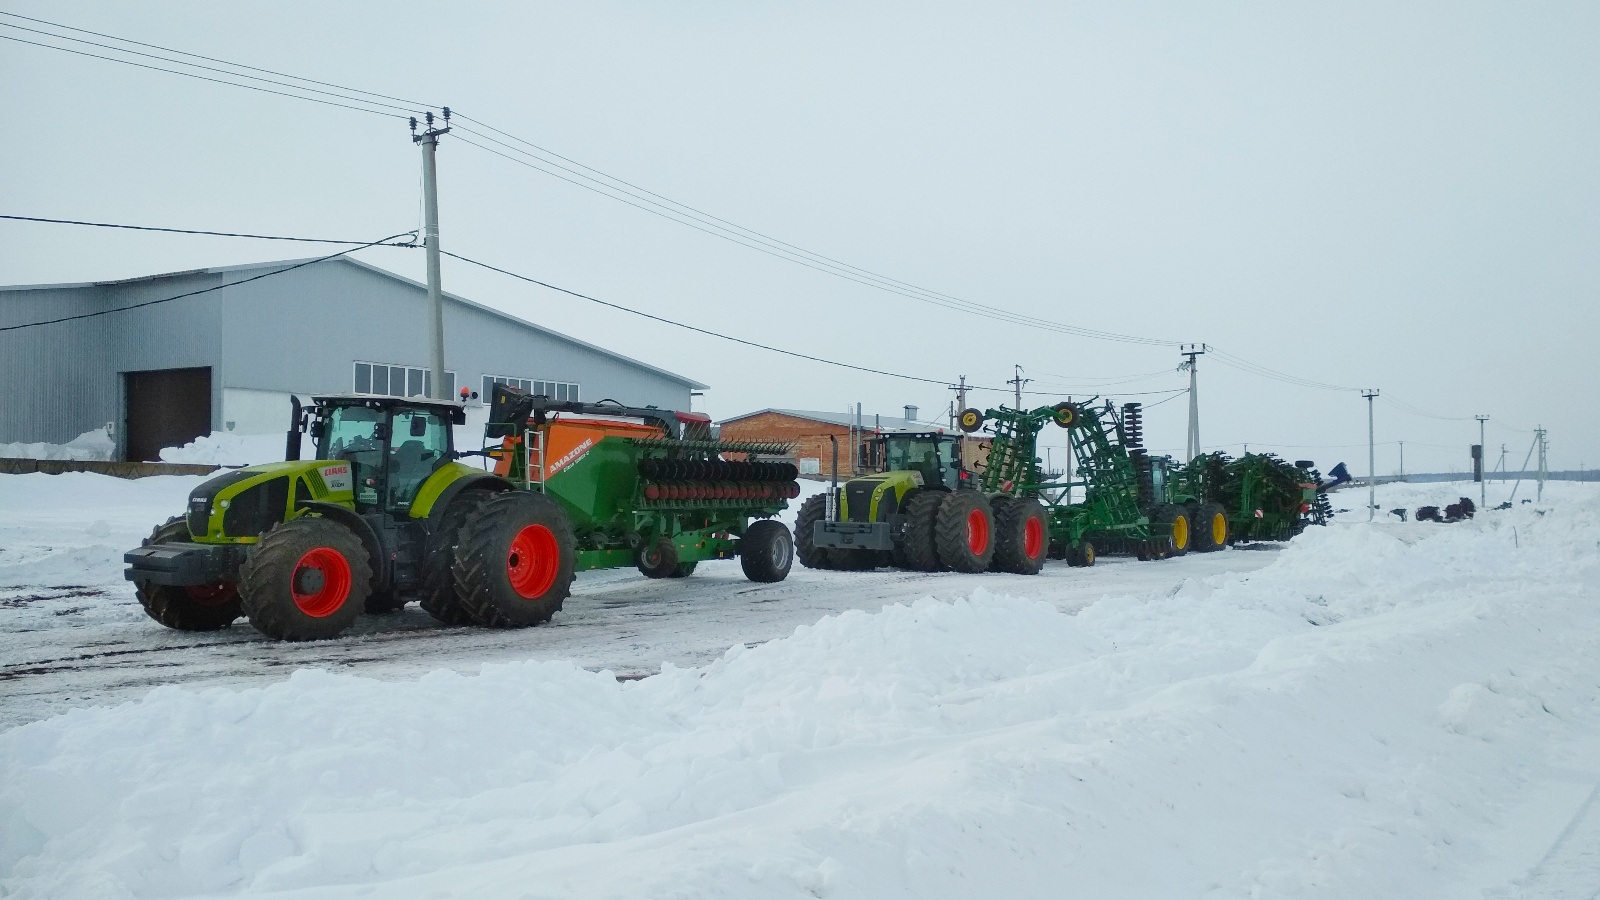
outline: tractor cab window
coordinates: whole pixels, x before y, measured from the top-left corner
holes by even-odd
[[[354,479],[355,499],[358,504],[376,504],[378,479],[382,467],[384,444],[381,427],[386,416],[382,410],[358,406],[341,406],[333,409],[328,415],[322,436],[326,449],[320,456],[330,460],[344,460],[351,463]]]
[[[957,476],[952,460],[952,442],[928,438],[900,438],[887,441],[887,468],[896,471],[918,471],[923,475],[923,484],[931,486],[942,484],[954,490]]]
[[[391,469],[388,485],[390,507],[409,508],[421,485],[442,461],[447,460],[450,447],[449,425],[436,411],[399,409],[394,412],[390,460]]]

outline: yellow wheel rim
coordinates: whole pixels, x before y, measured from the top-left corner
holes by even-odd
[[[1183,515],[1179,515],[1174,518],[1172,525],[1173,546],[1177,550],[1185,550],[1189,542],[1189,531],[1187,517]]]
[[[1218,512],[1214,514],[1211,525],[1212,541],[1214,545],[1221,546],[1226,543],[1227,535],[1227,520],[1225,514]]]

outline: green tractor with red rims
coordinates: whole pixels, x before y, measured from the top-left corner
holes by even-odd
[[[412,600],[444,624],[512,628],[541,624],[562,608],[577,570],[635,565],[650,577],[683,577],[701,560],[737,558],[752,581],[780,581],[787,575],[794,548],[788,530],[773,518],[798,491],[791,471],[775,463],[742,462],[733,470],[716,467],[728,447],[710,439],[706,417],[660,409],[549,401],[497,384],[485,449],[456,451],[451,426],[464,423],[464,408],[456,402],[363,395],[320,396],[306,410],[294,399],[285,461],[223,472],[192,491],[186,513],[158,527],[142,546],[125,554],[126,573],[148,615],[167,627],[189,631],[219,631],[243,616],[268,637],[286,640],[327,639],[345,632],[362,613],[396,612]],[[739,444],[738,453],[782,455],[788,447]],[[300,461],[301,435],[310,432],[318,458]],[[459,459],[478,455],[495,461],[494,472],[466,465]],[[736,477],[709,483],[712,471]]]
[[[863,570],[886,566],[928,572],[943,570],[971,573],[990,571],[1037,574],[1046,559],[1048,532],[1043,508],[1034,500],[979,490],[975,474],[961,466],[960,435],[937,432],[883,434],[872,439],[871,458],[883,460],[884,472],[856,477],[808,499],[796,515],[796,553],[803,565],[818,569]]]

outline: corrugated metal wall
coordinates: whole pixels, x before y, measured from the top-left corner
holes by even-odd
[[[355,360],[414,366],[428,365],[426,292],[421,287],[345,261],[331,261],[190,298],[80,321],[0,333],[0,442],[62,442],[112,421],[121,429],[121,372],[199,366],[212,367],[214,428],[222,428],[224,387],[308,394],[350,391]],[[464,304],[446,301],[446,360],[460,383],[478,389],[483,374],[579,382],[585,400],[612,398],[627,404],[689,409],[689,383]],[[135,304],[261,274],[259,269],[222,273],[196,273],[112,284],[0,291],[0,326]]]

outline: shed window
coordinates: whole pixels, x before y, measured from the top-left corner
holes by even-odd
[[[528,379],[505,376],[484,375],[480,401],[486,404],[490,401],[493,384],[503,384],[520,389],[534,396],[544,396],[556,401],[576,401],[580,399],[579,384],[575,383]]]
[[[402,397],[414,397],[425,396],[431,389],[431,370],[423,367],[393,365],[384,363],[357,361],[353,365],[353,389],[355,393]],[[457,379],[456,373],[447,371],[446,398],[454,395]]]

